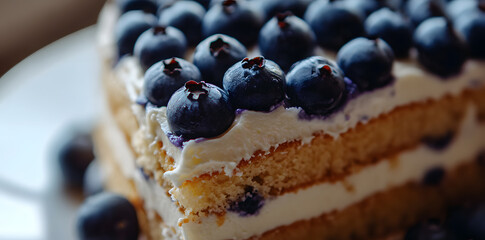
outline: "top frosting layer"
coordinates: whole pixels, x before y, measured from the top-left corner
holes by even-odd
[[[285,108],[283,105],[268,113],[245,110],[238,114],[233,124],[226,133],[218,137],[210,139],[197,139],[184,142],[182,147],[173,144],[170,138],[169,129],[166,116],[166,107],[157,108],[149,107],[145,109],[134,102],[140,94],[143,84],[143,72],[135,58],[127,56],[122,59],[115,68],[116,74],[125,84],[133,104],[132,108],[140,123],[141,129],[151,142],[163,141],[163,149],[174,159],[175,165],[173,170],[166,172],[164,176],[178,186],[185,181],[204,174],[216,171],[225,173],[229,175],[237,173],[237,166],[241,160],[249,160],[257,150],[267,152],[270,148],[286,142],[299,141],[303,144],[310,143],[315,134],[326,134],[335,138],[362,123],[389,112],[397,107],[433,99],[438,99],[447,95],[456,95],[467,89],[482,86],[485,82],[484,77],[485,73],[484,62],[469,60],[464,64],[462,74],[444,79],[429,73],[419,66],[413,57],[409,60],[395,62],[393,70],[394,82],[382,88],[363,93],[349,100],[342,109],[324,118],[303,118],[301,109],[296,107]],[[114,23],[110,20],[115,19],[116,10],[108,7],[101,16],[101,22],[106,21],[105,26],[101,25],[100,43],[104,49],[114,49],[114,42],[110,36]],[[113,56],[112,51],[104,53],[109,57]]]

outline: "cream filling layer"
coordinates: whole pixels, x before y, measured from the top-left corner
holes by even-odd
[[[460,165],[474,161],[479,153],[485,150],[485,125],[478,122],[475,108],[469,105],[469,109],[456,136],[444,150],[435,150],[423,145],[411,150],[401,153],[398,157],[391,160],[385,159],[376,164],[364,168],[358,172],[346,177],[345,181],[341,181],[334,183],[323,183],[292,193],[288,193],[272,199],[266,199],[264,205],[257,215],[243,217],[236,213],[226,212],[224,224],[218,225],[218,216],[203,217],[200,222],[190,222],[182,224],[181,229],[176,230],[181,232],[184,240],[203,240],[244,239],[261,234],[275,228],[291,224],[297,221],[309,219],[337,210],[341,210],[361,201],[374,194],[411,182],[420,182],[428,170],[437,167],[442,167],[446,171],[451,170]],[[158,212],[165,221],[174,224],[179,219],[168,219],[172,217],[177,217],[176,214],[167,216],[165,209],[161,209],[159,205],[167,204],[170,199],[159,187],[152,185],[149,189],[142,190],[141,193],[148,203],[155,203],[155,206],[147,205]],[[352,191],[348,190],[349,183],[352,187]]]
[[[228,175],[232,175],[240,161],[250,159],[255,151],[259,150],[267,152],[270,148],[286,142],[300,140],[304,144],[311,141],[315,133],[322,133],[327,134],[335,138],[353,128],[360,123],[364,123],[381,115],[389,112],[397,107],[429,100],[436,100],[448,95],[456,96],[465,90],[485,86],[485,61],[468,60],[463,67],[462,73],[454,77],[443,79],[427,72],[418,64],[415,58],[403,61],[395,61],[393,71],[396,78],[395,82],[387,86],[361,95],[349,101],[343,109],[324,119],[318,119],[304,120],[299,118],[300,109],[280,107],[269,113],[250,111],[245,111],[237,116],[231,128],[224,134],[218,137],[202,141],[196,140],[185,142],[183,148],[179,148],[171,143],[166,134],[169,128],[166,116],[166,108],[143,108],[134,103],[137,97],[142,94],[143,74],[136,59],[132,57],[124,57],[118,64],[114,71],[119,78],[124,82],[133,103],[132,108],[140,123],[141,129],[146,137],[152,142],[162,141],[164,150],[174,159],[175,169],[167,172],[163,175],[176,186],[180,186],[184,182],[205,173],[216,171],[223,171]],[[102,48],[113,49],[115,45],[112,38],[114,25],[118,14],[115,6],[107,4],[100,17],[100,44]],[[113,57],[112,50],[105,53],[107,58]],[[325,54],[319,48],[318,53]],[[152,151],[159,151],[154,147]]]

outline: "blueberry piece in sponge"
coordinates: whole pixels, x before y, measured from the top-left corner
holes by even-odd
[[[170,129],[175,135],[183,137],[185,140],[198,138],[202,137],[207,138],[215,137],[225,132],[232,124],[235,118],[235,112],[228,100],[228,96],[225,91],[214,85],[203,82],[198,83],[194,81],[189,81],[181,88],[174,93],[168,102],[167,111],[167,117]]]
[[[317,0],[310,4],[307,9],[304,16],[305,21],[310,25],[316,36],[317,42],[320,46],[334,50],[338,50],[343,45],[349,41],[357,37],[365,35],[363,24],[359,16],[335,2],[324,0]]]
[[[202,38],[202,34],[201,30],[202,20],[206,12],[203,6],[196,2],[192,1],[187,1],[178,1],[171,4],[165,5],[160,8],[159,13],[159,24],[165,26],[172,26],[182,31],[184,34],[190,46],[191,45],[195,45],[200,42]]]
[[[179,58],[170,58],[156,63],[147,70],[144,76],[144,81],[143,90],[146,97],[150,103],[158,107],[167,106],[169,100],[173,93],[185,85],[185,83],[191,80],[199,82],[202,80],[200,72],[196,66],[186,60]]]
[[[381,39],[369,39],[361,37],[349,42],[340,49],[337,56],[337,62],[339,67],[343,70],[344,74],[358,86],[360,90],[366,91],[381,87],[391,82],[393,78],[392,71],[394,56],[393,51],[386,42]]]
[[[175,57],[181,58],[184,56],[187,46],[186,38],[182,32],[176,28],[168,26],[169,27],[158,25],[144,32],[135,43],[134,54],[139,60],[141,67],[146,70],[155,63],[164,59]]]
[[[261,30],[259,36],[259,49],[262,55],[266,58],[274,61],[283,69],[289,69],[293,63],[313,55],[316,40],[313,32],[306,22],[288,12],[282,14],[278,14],[265,24]]]
[[[467,58],[467,47],[465,41],[454,31],[452,24],[443,17],[434,17],[423,22],[416,30],[413,37],[413,41],[418,53],[418,59],[421,64],[430,71],[443,77],[447,77],[451,75],[458,74]]]
[[[199,69],[202,75],[203,80],[208,83],[211,83],[222,88],[222,80],[225,73],[231,66],[240,61],[247,56],[247,50],[240,42],[233,38],[222,34],[216,34],[206,39],[197,45],[193,58],[193,62]]]
[[[270,111],[270,109],[285,99],[285,75],[279,66],[275,63],[262,57],[256,57],[251,59],[246,58],[230,67],[225,74],[223,80],[223,84],[224,90],[228,92],[230,101],[234,108],[245,109],[257,111]]]
[[[463,36],[467,43],[469,48],[471,57],[485,59],[485,3],[483,9],[475,11],[468,12],[456,18],[454,22],[454,25],[457,31]]]
[[[292,105],[299,106],[308,114],[323,115],[330,113],[340,105],[346,96],[346,91],[343,73],[334,63],[320,56],[315,56],[301,61],[295,64],[287,75],[286,80],[286,88],[288,99]]]
[[[387,8],[383,8],[371,14],[366,20],[364,24],[366,31],[369,36],[376,37],[380,38],[387,42],[392,49],[396,57],[400,58],[407,57],[412,44],[413,28],[409,21],[408,21],[401,15]]]
[[[93,150],[93,143],[91,135],[87,133],[83,132],[76,132],[69,136],[67,140],[62,144],[58,153],[58,160],[61,170],[64,181],[67,186],[78,188],[82,188],[83,186],[84,177],[86,170],[95,157]]]
[[[235,38],[246,46],[250,46],[256,43],[259,30],[263,23],[263,19],[260,13],[246,2],[242,0],[224,0],[210,8],[203,19],[202,28],[203,35],[206,37],[219,33],[228,35]]]
[[[133,206],[127,199],[117,194],[105,192],[87,198],[78,211],[77,222],[77,231],[79,239],[83,240],[94,239],[119,239],[134,240],[138,239],[140,230],[135,208]]]
[[[115,29],[115,37],[118,49],[118,56],[121,57],[128,54],[132,54],[134,47],[135,43],[140,35],[147,30],[156,24],[157,19],[154,15],[140,11],[131,11],[126,13],[121,16],[116,24]]]
[[[154,14],[157,12],[158,5],[156,1],[154,0],[116,0],[116,3],[120,9],[121,12],[124,13],[130,11],[136,10],[140,10]]]

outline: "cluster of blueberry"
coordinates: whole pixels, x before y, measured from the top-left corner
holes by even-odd
[[[65,185],[72,190],[84,190],[84,197],[88,197],[78,211],[77,227],[77,231],[79,239],[137,239],[140,231],[135,208],[127,199],[120,195],[108,192],[104,192],[104,185],[105,177],[102,173],[94,154],[92,137],[89,133],[82,131],[76,131],[70,133],[64,143],[60,147],[58,151],[58,159]]]
[[[229,128],[235,117],[235,109],[246,109],[258,111],[268,111],[285,100],[291,106],[299,106],[309,115],[326,115],[341,106],[347,95],[345,76],[362,91],[371,90],[388,84],[392,79],[391,73],[394,57],[407,57],[412,45],[417,49],[419,61],[432,72],[445,77],[458,73],[468,56],[468,46],[475,57],[485,57],[485,48],[481,42],[485,41],[485,14],[477,0],[456,0],[447,4],[437,0],[410,0],[405,3],[399,1],[355,0],[330,1],[326,0],[268,0],[262,1],[232,0],[192,1],[116,0],[122,12],[115,33],[120,57],[132,54],[138,58],[141,65],[146,70],[144,94],[150,104],[160,107],[168,106],[168,120],[173,133],[186,139],[215,137]],[[338,66],[320,57],[313,57],[316,45],[337,51]],[[197,45],[193,57],[193,64],[182,59],[188,46],[197,44],[203,37],[208,37]],[[247,46],[252,46],[257,42],[262,57],[247,60]],[[189,80],[196,81],[185,84]]]

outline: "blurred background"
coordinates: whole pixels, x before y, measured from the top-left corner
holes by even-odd
[[[66,35],[95,23],[100,10],[106,0],[0,0],[0,76],[4,75],[8,70],[23,59],[44,46]]]

